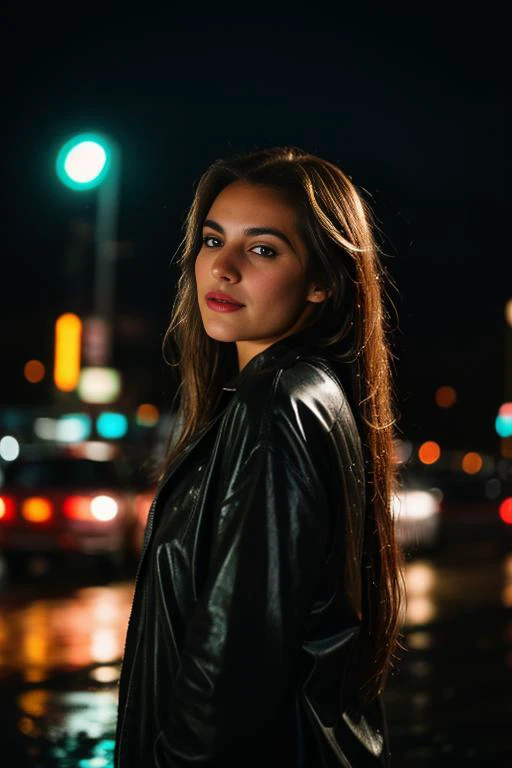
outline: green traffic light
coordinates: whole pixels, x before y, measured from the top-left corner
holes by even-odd
[[[56,165],[57,175],[64,184],[73,189],[82,190],[94,188],[102,183],[109,171],[112,159],[112,151],[108,142],[98,134],[84,133],[75,136],[63,145],[57,156]]]

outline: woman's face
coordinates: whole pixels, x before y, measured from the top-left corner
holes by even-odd
[[[317,303],[326,299],[328,294],[316,285],[306,281],[307,254],[305,246],[298,234],[294,209],[271,189],[236,181],[224,188],[214,201],[203,223],[203,243],[195,261],[195,273],[199,308],[206,333],[212,338],[224,342],[236,342],[240,370],[256,355],[280,339],[301,329]],[[215,304],[207,303],[206,296],[207,292],[220,292],[244,305],[235,311],[218,311]]]

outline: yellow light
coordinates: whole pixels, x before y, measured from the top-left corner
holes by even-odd
[[[468,474],[477,474],[481,470],[483,463],[481,456],[475,452],[469,452],[464,455],[462,462],[462,470]]]
[[[50,519],[52,515],[52,505],[50,501],[41,497],[30,497],[23,502],[22,509],[22,514],[25,519],[30,522],[44,522]]]
[[[418,452],[418,456],[420,461],[424,464],[430,465],[435,463],[440,457],[441,453],[440,446],[434,441],[426,441],[419,447]]]
[[[66,392],[73,391],[78,386],[80,371],[80,355],[82,323],[79,317],[72,313],[65,313],[58,318],[55,325],[55,350],[54,379],[56,387],[60,390]]]
[[[36,360],[30,360],[25,363],[24,370],[24,375],[27,380],[31,383],[37,383],[41,381],[44,377],[45,373],[45,367],[40,361]]]

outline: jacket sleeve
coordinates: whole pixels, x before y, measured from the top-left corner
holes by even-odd
[[[180,668],[170,695],[170,715],[153,748],[156,767],[249,765],[272,744],[283,708],[293,689],[304,624],[327,547],[329,525],[326,493],[314,463],[326,461],[326,432],[310,413],[306,421],[299,418],[297,409],[273,406],[265,412],[254,442],[248,436],[251,432],[238,409],[226,431],[226,449],[222,464],[218,502],[215,509],[210,562],[207,577],[187,626]]]

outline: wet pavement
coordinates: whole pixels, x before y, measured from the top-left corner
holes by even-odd
[[[512,765],[512,577],[512,554],[503,554],[498,544],[484,540],[460,542],[429,558],[411,560],[406,565],[407,615],[398,668],[389,679],[385,696],[392,748],[392,767],[415,766],[502,766]]]
[[[58,766],[62,768],[102,768],[112,765],[117,704],[117,685],[133,588],[133,580],[116,581],[106,585],[93,583],[99,576],[91,565],[87,571],[73,569],[57,570],[43,578],[23,579],[21,583],[5,585],[0,593],[0,754],[10,756],[1,760],[2,765],[23,768],[27,766]]]
[[[427,557],[410,557],[406,565],[407,607],[397,670],[389,678],[385,697],[393,756],[393,768],[407,766],[512,765],[512,553],[506,555],[493,543],[475,538],[443,547]],[[3,767],[111,768],[117,700],[117,684],[133,587],[131,573],[104,585],[93,565],[78,574],[71,567],[0,585],[0,754]]]

